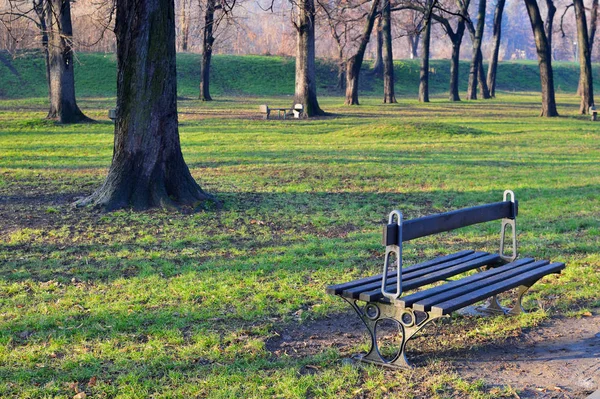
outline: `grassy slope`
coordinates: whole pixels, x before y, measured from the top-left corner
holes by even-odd
[[[214,57],[212,87],[212,92],[216,95],[242,95],[269,96],[292,95],[294,90],[294,60],[290,58],[255,56],[232,56],[223,55]],[[78,96],[85,97],[110,97],[115,95],[116,60],[114,55],[82,53],[78,55],[78,62],[76,66],[76,85]],[[0,98],[44,97],[47,93],[43,61],[40,57],[31,55],[11,60],[20,77],[15,76],[6,66],[0,63]],[[498,89],[508,91],[539,91],[539,76],[536,62],[504,62],[500,64],[498,75]],[[195,54],[179,54],[178,59],[179,81],[179,91],[182,96],[197,97],[198,91],[200,56]],[[396,88],[399,95],[414,96],[418,89],[419,60],[396,61]],[[575,91],[577,86],[578,66],[573,63],[555,63],[555,80],[558,91]],[[435,60],[431,64],[431,91],[435,94],[446,93],[448,84],[449,61]],[[319,62],[318,67],[318,79],[320,94],[335,94],[336,76],[335,67],[328,63]],[[382,91],[382,82],[365,73],[361,79],[362,95],[380,95]],[[464,61],[461,68],[462,89],[466,90],[468,66]]]
[[[282,325],[291,327],[330,315],[346,318],[347,304],[324,294],[325,285],[375,273],[381,269],[380,225],[391,208],[403,209],[407,218],[500,199],[503,189],[512,187],[520,201],[519,236],[522,254],[565,261],[569,266],[560,278],[548,277],[533,292],[549,314],[580,315],[600,304],[596,290],[600,283],[600,203],[599,126],[582,117],[538,118],[538,95],[505,95],[488,102],[451,103],[438,100],[426,105],[404,99],[397,105],[381,105],[379,99],[365,98],[363,107],[342,107],[338,98],[322,98],[323,107],[339,117],[304,121],[268,121],[222,117],[257,109],[260,99],[242,100],[230,97],[208,104],[188,99],[180,102],[181,142],[190,170],[202,185],[225,202],[222,210],[185,215],[162,212],[136,213],[125,211],[103,214],[71,208],[71,201],[100,185],[111,159],[113,126],[107,122],[89,125],[60,126],[44,121],[44,101],[0,101],[0,360],[0,397],[72,398],[75,387],[95,397],[146,398],[383,397],[474,398],[515,397],[510,388],[487,388],[484,382],[464,381],[449,368],[448,353],[499,342],[546,317],[544,311],[514,318],[455,318],[444,335],[426,335],[411,346],[422,361],[431,357],[421,369],[393,374],[372,366],[356,368],[340,359],[367,346],[353,341],[348,347],[319,347],[312,353],[298,355],[283,346],[278,354],[267,350],[268,339],[282,333]],[[414,242],[405,249],[407,263],[470,246],[495,252],[498,244],[498,222]],[[113,99],[80,99],[87,114],[99,118]],[[562,115],[576,115],[576,97],[561,95],[559,102]]]

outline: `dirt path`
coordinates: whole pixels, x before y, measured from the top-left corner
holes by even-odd
[[[460,376],[471,381],[482,379],[488,386],[511,387],[515,393],[515,398],[585,398],[600,387],[600,308],[593,315],[577,319],[560,317],[552,319],[533,329],[498,344],[489,344],[475,349],[453,350],[445,351],[428,347],[413,359],[418,362],[428,362],[427,358],[440,360],[447,363]],[[355,315],[348,313],[311,323],[283,328],[277,336],[267,341],[267,347],[274,355],[307,356],[321,352],[330,347],[336,347],[341,353],[350,355],[353,346],[365,339],[364,327]],[[432,331],[424,331],[425,335],[435,335],[438,328],[434,327]],[[423,339],[430,342],[435,340]]]

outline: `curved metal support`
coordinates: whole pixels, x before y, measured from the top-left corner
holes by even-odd
[[[409,369],[414,368],[407,359],[406,354],[406,345],[417,333],[427,325],[435,320],[445,316],[434,315],[430,312],[421,312],[425,316],[420,321],[418,316],[412,309],[406,308],[402,309],[392,304],[388,304],[369,302],[362,308],[354,301],[343,298],[352,306],[359,316],[369,332],[371,340],[371,346],[367,354],[357,356],[358,360],[365,362],[396,369]],[[397,355],[392,359],[387,359],[381,354],[377,339],[377,323],[387,319],[395,321],[401,329],[402,339]]]
[[[517,299],[515,304],[513,308],[510,309],[507,313],[507,314],[512,315],[518,315],[524,313],[529,313],[523,308],[522,303],[522,301],[524,296],[535,282],[528,285],[523,285],[518,287],[517,295]]]
[[[503,218],[501,226],[501,234],[500,247],[499,254],[502,259],[508,262],[512,262],[516,259],[518,255],[516,235],[516,220],[509,218]],[[505,255],[505,246],[506,230],[509,225],[511,227],[512,239],[512,255]],[[514,205],[515,201],[515,197],[514,192],[510,190],[505,190],[503,197],[503,201],[507,202],[507,200],[510,195],[510,200]]]
[[[381,288],[382,294],[393,302],[402,294],[402,229],[403,217],[401,211],[395,210],[390,213],[389,218],[388,225],[393,224],[395,216],[396,218],[396,223],[398,227],[398,243],[396,244],[386,246]],[[390,258],[393,253],[396,258],[396,268],[397,272],[396,277],[396,288],[395,292],[386,291]]]

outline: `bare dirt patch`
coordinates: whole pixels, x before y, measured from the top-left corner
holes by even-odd
[[[483,380],[488,387],[511,387],[516,398],[585,398],[600,387],[600,312],[596,311],[593,315],[577,319],[563,317],[553,318],[532,329],[525,330],[516,337],[471,348],[462,347],[446,350],[441,347],[439,333],[446,339],[459,334],[464,325],[457,327],[448,322],[437,326],[433,325],[424,330],[419,337],[409,343],[410,359],[418,366],[425,366],[433,360],[441,361],[457,374],[470,381]],[[317,354],[329,348],[337,348],[343,356],[351,356],[356,347],[367,339],[366,331],[360,320],[352,313],[333,315],[329,318],[299,325],[286,326],[276,331],[276,336],[267,340],[266,347],[276,356],[304,357]],[[390,379],[394,374],[399,372],[390,372]]]

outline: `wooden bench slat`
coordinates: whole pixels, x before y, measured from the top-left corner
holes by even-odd
[[[472,225],[504,218],[516,218],[518,211],[518,202],[503,201],[503,202],[492,203],[423,217],[404,221],[402,225],[402,241],[408,241],[413,239]]]
[[[465,256],[440,263],[434,263],[424,267],[411,268],[403,269],[402,276],[402,284],[404,288],[409,280],[420,277],[428,273],[443,269],[475,259],[486,255],[488,253],[482,252],[474,252]],[[380,279],[369,283],[359,285],[343,290],[341,294],[343,296],[349,298],[357,299],[360,293],[362,292],[381,289],[381,277]],[[393,277],[388,277],[388,285],[391,286],[397,283],[397,273],[393,273]]]
[[[519,286],[524,284],[533,282],[551,273],[557,273],[566,267],[564,263],[553,263],[522,274],[501,282],[477,290],[450,300],[438,304],[432,307],[431,311],[435,315],[448,315],[454,311],[473,304],[489,297]]]
[[[363,284],[367,284],[375,282],[379,282],[380,285],[383,275],[382,273],[377,275],[355,280],[345,283],[329,286],[325,289],[327,293],[333,295],[340,295],[344,290],[352,288]],[[418,270],[424,267],[427,267],[469,255],[475,252],[471,250],[464,250],[456,253],[438,257],[434,259],[424,262],[409,266],[404,270]],[[396,276],[395,270],[387,275],[391,278]]]
[[[449,282],[445,284],[422,291],[417,292],[398,299],[396,303],[402,307],[410,307],[414,304],[425,299],[444,292],[485,278],[488,276],[492,276],[518,267],[536,261],[532,258],[524,258],[517,261],[493,268],[480,273],[477,273],[459,280]]]
[[[451,277],[476,268],[496,263],[502,260],[498,254],[487,254],[487,255],[450,267],[433,272],[409,281],[405,284],[403,280],[403,289],[407,291]],[[359,299],[365,301],[375,301],[381,299],[383,296],[380,289],[368,292],[364,292],[359,295]],[[388,288],[393,288],[393,281],[385,287]]]
[[[535,262],[521,265],[506,269],[503,266],[494,271],[502,271],[493,275],[478,272],[477,276],[484,275],[483,278],[468,282],[468,283],[450,290],[423,299],[412,305],[413,310],[428,311],[435,305],[478,290],[494,284],[502,282],[514,277],[536,269],[549,264],[550,262],[545,260]],[[458,280],[464,282],[466,279]]]

